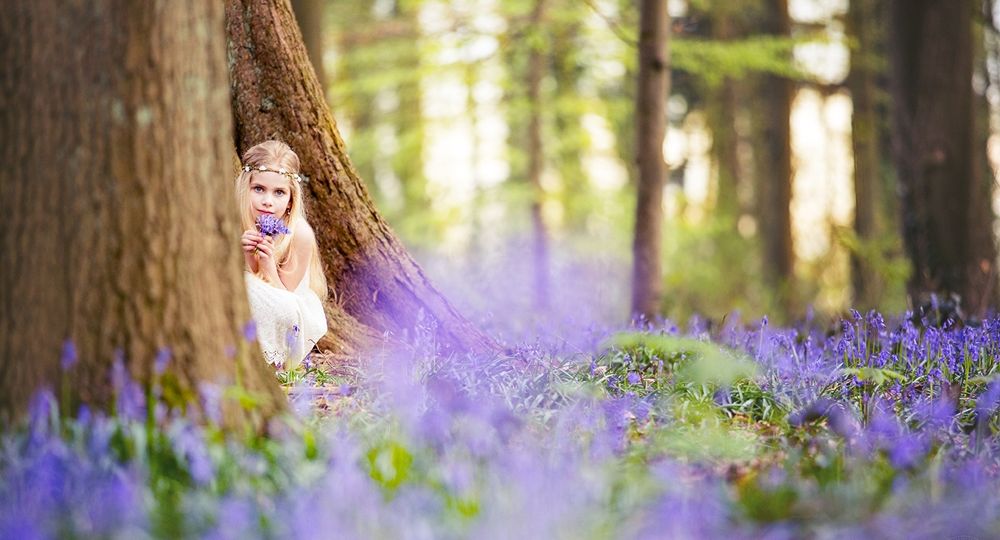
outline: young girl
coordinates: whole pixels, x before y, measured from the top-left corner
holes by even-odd
[[[292,369],[298,365],[328,329],[323,305],[328,290],[319,258],[314,232],[306,221],[299,175],[299,158],[286,144],[278,141],[266,141],[247,150],[243,157],[242,169],[236,179],[236,193],[241,215],[243,232],[241,242],[246,264],[245,278],[252,316],[256,324],[257,337],[266,360],[271,364]],[[268,214],[282,221],[290,233],[272,237],[262,234],[257,227],[257,219]]]

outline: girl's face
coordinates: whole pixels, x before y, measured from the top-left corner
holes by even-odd
[[[285,176],[274,172],[267,171],[263,172],[255,172],[252,176],[249,187],[250,191],[250,200],[255,219],[264,214],[270,214],[280,218],[284,217],[291,200],[291,191],[290,180]]]

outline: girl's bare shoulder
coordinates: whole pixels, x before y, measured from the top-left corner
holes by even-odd
[[[315,240],[315,235],[314,231],[307,221],[303,220],[299,220],[294,224],[293,240],[304,240],[308,241]]]
[[[308,252],[316,243],[314,230],[312,228],[305,220],[299,220],[294,226],[292,241],[292,245],[293,249],[306,251]]]

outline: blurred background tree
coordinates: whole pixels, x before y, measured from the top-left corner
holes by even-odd
[[[381,0],[373,2],[321,1],[324,64],[330,105],[341,120],[350,154],[389,221],[427,269],[465,307],[498,309],[496,296],[525,313],[539,315],[592,307],[616,321],[628,317],[632,234],[638,177],[635,110],[639,5],[628,0]],[[666,98],[665,163],[660,314],[681,321],[697,313],[717,320],[735,310],[747,317],[798,318],[809,312],[832,316],[853,306],[899,312],[908,307],[906,283],[919,277],[919,256],[904,249],[902,230],[912,208],[896,189],[911,180],[892,156],[899,139],[890,127],[893,52],[903,46],[886,35],[890,3],[877,0],[670,0],[672,85]],[[997,103],[997,42],[992,0],[970,0],[963,25],[971,57],[967,80],[976,109],[969,112],[971,183],[960,206],[969,216],[954,228],[968,247],[961,262],[970,287],[955,292],[970,313],[995,305],[994,161],[985,146],[993,140]],[[925,294],[953,292],[934,279],[925,282]]]

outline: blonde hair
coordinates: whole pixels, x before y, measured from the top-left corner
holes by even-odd
[[[243,230],[257,228],[250,197],[250,184],[254,174],[260,172],[252,169],[261,166],[276,170],[282,169],[291,173],[282,175],[288,182],[291,195],[286,213],[280,218],[292,232],[277,238],[275,256],[279,268],[288,262],[293,236],[300,221],[308,223],[305,213],[302,188],[299,182],[289,178],[291,174],[299,172],[300,160],[287,144],[274,140],[268,140],[250,148],[243,154],[242,167],[235,181],[236,195]],[[312,240],[310,266],[308,272],[310,288],[324,301],[327,297],[327,285],[315,240]],[[246,170],[246,166],[250,166],[252,170]],[[258,269],[258,276],[262,276]]]

